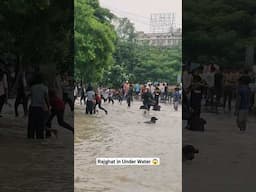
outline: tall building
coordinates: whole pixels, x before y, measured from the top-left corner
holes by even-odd
[[[182,42],[182,32],[181,28],[176,28],[175,15],[174,13],[153,13],[155,14],[151,14],[150,21],[150,33],[138,32],[137,31],[136,38],[136,42],[139,44],[148,44],[153,46],[164,47],[172,47],[181,46]]]
[[[176,17],[174,13],[152,13],[150,17],[150,32],[153,33],[165,33],[172,32],[176,27],[176,21],[175,23]]]
[[[173,32],[157,33],[151,33],[137,32],[136,37],[136,43],[141,44],[146,44],[159,47],[174,47],[181,46],[182,42],[182,33],[181,29],[175,29],[177,30],[173,30]]]

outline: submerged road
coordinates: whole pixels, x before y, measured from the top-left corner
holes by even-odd
[[[2,117],[0,119],[0,153],[1,151],[0,160],[0,192],[52,192],[54,191],[69,192],[73,191],[74,168],[73,163],[74,163],[73,148],[73,133],[58,126],[56,122],[56,117],[53,121],[52,127],[58,129],[59,133],[59,137],[56,139],[55,137],[45,140],[27,140],[27,118],[23,117],[23,111],[21,105],[19,109],[20,113],[20,117],[15,117],[14,113],[13,100],[9,100],[12,106],[4,106]],[[73,114],[67,106],[65,118],[70,124],[73,124]]]
[[[130,109],[125,102],[121,105],[116,102],[114,105],[104,102],[103,107],[107,109],[109,113],[105,115],[104,111],[99,110],[99,113],[95,115],[85,115],[85,107],[78,104],[75,110],[75,191],[78,192],[139,192],[181,192],[181,168],[182,164],[181,157],[181,141],[182,133],[181,126],[182,122],[181,117],[181,105],[179,111],[174,111],[172,105],[168,104],[161,104],[161,111],[150,111],[150,113],[145,115],[139,108],[142,102],[134,101]],[[161,163],[160,166],[96,166],[95,161],[99,157],[156,157],[160,158]],[[159,119],[156,124],[145,124],[144,122],[150,119],[153,115]]]

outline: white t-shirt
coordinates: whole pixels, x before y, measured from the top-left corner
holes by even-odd
[[[153,94],[155,90],[155,87],[153,86],[151,86],[151,93]]]
[[[43,84],[36,84],[31,87],[31,106],[34,107],[40,107],[44,109],[47,105],[46,103],[46,99],[48,96],[48,88]]]
[[[8,87],[7,77],[6,74],[4,74],[2,80],[0,82],[0,96],[5,95],[5,89],[9,88]]]
[[[210,88],[214,87],[215,79],[215,73],[209,73],[211,72],[205,74],[205,80],[209,88]]]
[[[77,86],[75,86],[74,91],[74,95],[75,97],[78,96],[78,90]]]
[[[89,101],[93,101],[94,100],[95,92],[93,91],[87,91],[87,100]]]
[[[161,93],[164,93],[165,92],[165,88],[162,83],[160,86]]]

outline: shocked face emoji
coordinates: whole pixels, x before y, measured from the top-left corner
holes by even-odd
[[[158,159],[153,159],[152,161],[152,165],[159,165],[160,163]]]

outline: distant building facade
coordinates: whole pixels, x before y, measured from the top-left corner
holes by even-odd
[[[136,35],[135,42],[139,44],[146,44],[159,47],[174,47],[181,46],[182,42],[182,33],[181,29],[177,29],[172,32],[162,33],[151,33],[137,32]]]

